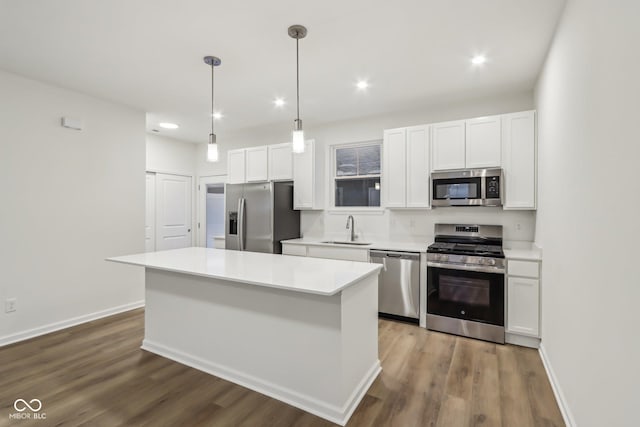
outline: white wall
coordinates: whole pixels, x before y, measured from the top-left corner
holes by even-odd
[[[399,112],[353,120],[318,125],[305,121],[305,135],[325,147],[332,144],[376,140],[382,139],[384,129],[534,109],[533,92],[520,93],[497,95],[493,97],[435,106],[426,106],[422,109]],[[433,235],[433,225],[437,222],[476,222],[505,225],[505,239],[532,241],[534,234],[535,212],[504,212],[500,209],[482,208],[454,209],[439,208],[428,211],[387,211],[379,215],[356,214],[356,229],[365,239],[369,236],[384,238],[392,236],[410,240],[424,241]],[[205,175],[226,173],[226,151],[230,149],[286,142],[290,136],[292,120],[288,120],[277,126],[246,130],[240,133],[218,136],[221,159],[218,163],[206,163],[206,143],[197,147],[198,174]],[[303,211],[301,218],[301,228],[303,235],[335,237],[346,235],[345,227],[347,214],[337,214],[325,211],[321,212]]]
[[[640,2],[620,0],[605,2],[597,0],[575,0],[568,3],[536,89],[536,100],[539,117],[539,209],[537,215],[536,240],[544,249],[542,276],[542,343],[574,421],[579,426],[640,426],[640,412],[637,407],[640,394],[640,340],[638,333],[638,303],[640,299],[640,276],[638,272],[638,256],[640,196],[637,185],[640,144],[638,140],[637,121],[640,116],[640,58],[638,54]]]
[[[145,114],[140,111],[0,71],[0,182],[3,186],[0,222],[2,241],[0,252],[0,300],[11,297],[17,298],[17,311],[8,315],[0,311],[0,344],[38,331],[49,325],[138,302],[143,299],[143,270],[105,262],[106,257],[144,251]],[[85,128],[81,132],[60,127],[62,115],[83,119]]]
[[[149,171],[195,176],[196,172],[196,157],[197,145],[193,143],[155,134],[146,133],[146,168]]]

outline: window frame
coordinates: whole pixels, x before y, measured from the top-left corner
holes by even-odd
[[[340,143],[332,144],[328,147],[330,151],[330,160],[329,165],[331,182],[329,190],[330,203],[329,206],[329,213],[337,213],[342,214],[352,212],[378,214],[384,213],[384,201],[382,196],[383,154],[383,140],[377,139],[375,140],[363,141],[348,143]],[[380,206],[335,206],[336,183],[338,180],[361,179],[378,178],[381,186],[380,191]],[[337,175],[337,150],[345,148],[353,148],[369,146],[377,145],[380,150],[380,174],[359,175],[341,176]]]

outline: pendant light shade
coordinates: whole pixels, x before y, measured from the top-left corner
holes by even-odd
[[[214,56],[204,56],[204,62],[211,67],[211,130],[209,136],[207,151],[207,161],[212,162],[216,162],[219,160],[217,139],[214,130],[214,67],[221,65],[221,60]]]
[[[216,142],[216,135],[212,133],[212,134],[209,135],[209,140],[207,152],[207,161],[210,162],[216,162],[219,160],[218,147],[217,143]]]
[[[304,134],[302,126],[302,122],[300,118],[299,81],[299,39],[304,38],[307,33],[307,29],[301,25],[293,25],[288,28],[288,35],[296,40],[296,99],[297,115],[294,121],[294,126],[292,134],[292,151],[295,153],[300,153],[304,152]]]
[[[302,124],[301,120],[297,119],[294,122],[294,129],[292,133],[292,151],[295,153],[300,153],[304,152],[304,133],[302,129]]]

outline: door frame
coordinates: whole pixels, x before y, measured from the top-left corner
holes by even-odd
[[[197,240],[196,246],[202,247],[206,247],[206,203],[207,185],[212,184],[226,184],[227,180],[227,174],[219,174],[221,175],[199,176],[198,183],[196,188],[197,196]]]

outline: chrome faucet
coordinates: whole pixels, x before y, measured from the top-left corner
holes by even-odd
[[[346,228],[346,229],[350,229],[350,240],[351,242],[355,241],[355,230],[354,217],[351,215],[349,215],[347,219]],[[351,227],[350,225],[351,222]]]

